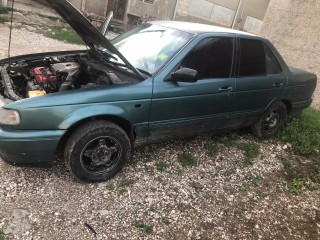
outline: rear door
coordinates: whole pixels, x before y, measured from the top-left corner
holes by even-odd
[[[235,38],[233,37],[220,36],[222,37],[208,37],[203,39],[187,53],[182,58],[177,64],[172,66],[169,74],[180,68],[190,68],[198,71],[199,75],[199,79],[196,83],[173,82],[168,82],[164,81],[167,74],[156,77],[154,81],[154,88],[150,120],[150,135],[149,140],[157,140],[172,137],[192,135],[217,128],[226,125],[229,113],[232,108],[234,93],[235,81],[232,75]]]
[[[238,38],[237,43],[238,48],[237,55],[236,87],[235,92],[235,102],[233,107],[231,116],[232,126],[236,126],[251,125],[265,110],[269,105],[283,93],[287,80],[286,76],[279,63],[270,49],[261,39],[249,38]]]

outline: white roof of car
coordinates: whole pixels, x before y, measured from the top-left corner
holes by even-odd
[[[154,24],[162,26],[179,30],[183,31],[197,34],[206,33],[228,33],[245,35],[250,36],[254,36],[258,37],[259,36],[246,32],[232,29],[210,25],[202,24],[198,23],[194,23],[177,21],[153,21],[152,24]]]

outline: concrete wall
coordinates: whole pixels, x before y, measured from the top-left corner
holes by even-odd
[[[154,0],[153,4],[148,3],[143,0],[130,0],[128,8],[127,13],[138,17],[145,16],[145,15],[153,17],[158,20],[172,20],[173,18],[176,2],[178,0]]]
[[[269,8],[266,14],[261,34],[272,41],[288,64],[316,73],[320,79],[320,26],[320,19],[319,15],[320,11],[320,1],[316,0],[271,0],[270,3]],[[318,84],[313,105],[320,110],[320,84]]]
[[[232,27],[236,29],[243,30],[243,29],[250,32],[259,33],[261,30],[264,17],[269,4],[269,0],[179,0],[177,11],[177,20],[197,22],[209,24],[213,24],[228,27]]]

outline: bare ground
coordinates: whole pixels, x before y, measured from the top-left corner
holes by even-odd
[[[132,160],[117,177],[107,182],[98,184],[84,184],[73,179],[67,170],[62,159],[57,159],[53,168],[43,169],[17,168],[0,161],[0,227],[6,234],[6,239],[320,239],[320,191],[309,191],[304,188],[300,195],[294,195],[288,191],[288,181],[292,179],[281,163],[282,158],[290,158],[299,169],[311,161],[292,154],[291,146],[272,141],[258,141],[246,133],[241,131],[237,140],[229,147],[225,142],[233,136],[224,132],[220,137],[219,151],[213,156],[208,155],[206,144],[212,140],[210,135],[182,140],[172,141],[139,148],[134,151]],[[77,49],[81,47],[60,42],[26,30],[14,29],[14,38],[18,41],[12,45],[13,55],[39,51],[47,51]],[[243,162],[243,152],[239,146],[244,143],[256,143],[260,144],[261,152],[252,166],[244,167]],[[195,167],[183,168],[177,159],[185,152],[193,154],[198,162]],[[6,57],[7,34],[0,34],[0,57]],[[142,221],[144,229],[137,228],[137,220]],[[0,32],[4,33],[8,28],[0,24]],[[159,167],[164,163],[166,167],[161,171]]]

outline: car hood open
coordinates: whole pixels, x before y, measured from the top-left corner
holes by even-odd
[[[49,5],[74,29],[80,36],[87,45],[91,48],[97,47],[101,47],[105,48],[113,54],[117,55],[125,64],[139,79],[143,79],[143,78],[137,69],[135,69],[123,55],[103,36],[98,29],[93,26],[86,17],[73,6],[69,1],[65,0],[56,0],[52,1],[50,0],[46,0]]]

